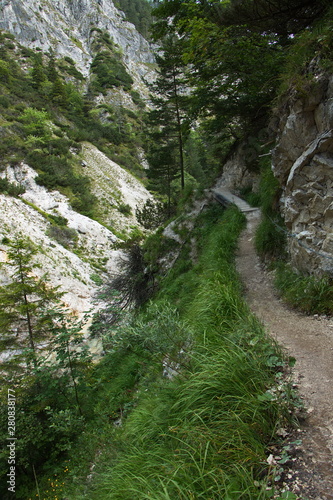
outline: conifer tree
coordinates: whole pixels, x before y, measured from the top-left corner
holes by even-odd
[[[189,128],[189,120],[186,114],[189,99],[186,95],[186,80],[182,58],[181,41],[170,34],[163,41],[161,50],[163,54],[156,57],[159,66],[158,77],[152,86],[154,93],[152,100],[154,107],[148,114],[149,134],[151,140],[148,150],[148,158],[150,165],[148,176],[156,186],[160,185],[159,191],[168,195],[170,205],[170,195],[171,183],[176,177],[180,178],[181,189],[183,190],[185,186],[184,155],[184,144]],[[164,184],[164,190],[160,189]]]
[[[59,77],[56,67],[56,63],[55,56],[52,50],[49,53],[49,59],[47,69],[47,74],[48,78],[51,82],[55,82]]]
[[[53,82],[53,83],[51,91],[51,96],[52,102],[53,102],[61,107],[62,107],[66,106],[67,102],[67,98],[65,85],[63,83],[59,77]]]
[[[39,90],[42,86],[42,84],[46,81],[46,77],[43,65],[42,59],[37,53],[33,60],[33,64],[31,76],[32,76],[32,84],[35,89]]]
[[[53,324],[53,315],[50,309],[50,305],[56,303],[62,295],[57,288],[51,288],[47,283],[46,274],[40,278],[36,276],[35,270],[41,266],[32,260],[37,251],[30,240],[25,240],[19,236],[11,241],[5,241],[9,248],[7,253],[8,261],[1,265],[9,268],[12,281],[8,284],[0,287],[0,327],[1,335],[0,346],[2,351],[17,352],[25,352],[24,357],[27,364],[36,367],[38,362],[37,355],[37,343],[45,338],[49,334]]]

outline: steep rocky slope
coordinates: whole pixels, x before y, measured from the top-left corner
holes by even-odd
[[[30,237],[39,248],[38,260],[42,265],[40,274],[48,273],[51,283],[65,291],[64,301],[74,311],[81,314],[94,306],[94,297],[103,274],[116,272],[119,258],[124,253],[117,248],[118,237],[108,228],[72,209],[66,197],[57,191],[49,191],[35,182],[36,172],[27,165],[23,163],[15,167],[9,167],[2,173],[7,179],[24,187],[26,192],[18,199],[0,193],[0,241],[5,237],[12,237],[16,234]],[[151,196],[138,180],[109,159],[94,146],[86,142],[83,155],[87,163],[86,168],[95,179],[95,193],[102,197],[104,202],[108,207],[114,205],[114,201],[127,203],[132,212],[126,217],[113,208],[110,223],[125,234],[130,232],[131,228],[139,226],[135,218],[135,207]],[[64,217],[67,221],[66,227],[52,232],[52,224],[47,215]],[[1,244],[1,260],[5,262],[7,249],[6,244]],[[6,276],[3,270],[0,278],[5,282]]]
[[[123,252],[118,249],[119,238],[129,237],[136,228],[142,230],[135,217],[135,207],[145,202],[151,196],[142,183],[90,143],[85,142],[71,152],[72,164],[76,165],[76,173],[90,178],[92,191],[98,199],[95,215],[100,223],[73,210],[67,197],[57,191],[50,191],[35,182],[37,174],[26,161],[11,161],[10,154],[6,160],[2,159],[0,177],[25,189],[25,193],[19,197],[14,198],[5,193],[0,195],[0,240],[18,234],[30,237],[39,249],[38,259],[42,266],[41,272],[47,272],[52,284],[59,285],[65,293],[64,300],[72,310],[79,313],[92,309],[98,284],[106,273],[114,272],[117,268],[119,257]],[[56,59],[68,56],[85,78],[73,81],[83,94],[87,89],[90,81],[91,64],[96,53],[96,37],[106,33],[134,82],[130,90],[137,90],[141,96],[149,95],[145,81],[151,79],[154,57],[148,42],[136,31],[135,26],[125,20],[125,15],[116,8],[111,0],[93,0],[37,1],[0,0],[0,30],[11,33],[21,45],[35,50],[35,54],[52,51]],[[121,87],[115,87],[94,96],[96,106],[135,108],[129,91]],[[20,48],[9,43],[12,58],[19,57],[18,62],[27,75],[32,72],[20,54]],[[0,119],[0,125],[5,136],[13,134],[10,121]],[[51,216],[64,217],[65,225],[54,227]],[[7,246],[1,243],[1,260],[6,261]],[[63,125],[73,126],[58,112],[58,116]],[[3,284],[9,278],[2,269],[0,280]],[[101,124],[111,121],[100,112]],[[29,103],[20,105],[27,107]]]
[[[135,81],[135,85],[144,91],[145,87],[142,83],[141,77],[149,79],[151,72],[150,66],[154,61],[154,56],[147,41],[137,32],[133,24],[126,21],[124,14],[117,9],[111,0],[67,0],[57,1],[45,0],[41,2],[36,0],[0,0],[0,29],[10,32],[23,45],[33,49],[39,48],[45,53],[51,48],[57,57],[70,56],[75,62],[77,67],[85,77],[89,76],[90,65],[92,61],[91,45],[94,39],[94,35],[97,29],[107,32],[122,52],[124,62]]]

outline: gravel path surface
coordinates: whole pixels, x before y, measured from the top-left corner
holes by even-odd
[[[296,358],[296,364],[293,370],[295,382],[307,409],[307,418],[301,424],[297,437],[302,440],[302,445],[298,449],[289,472],[288,486],[290,490],[297,494],[299,499],[316,500],[333,500],[333,318],[314,316],[306,316],[290,309],[279,298],[272,284],[272,275],[264,270],[256,254],[253,243],[255,229],[260,219],[260,211],[247,213],[247,226],[240,238],[236,264],[244,286],[244,292],[250,307],[265,326],[267,331],[280,345],[284,347],[289,355]]]

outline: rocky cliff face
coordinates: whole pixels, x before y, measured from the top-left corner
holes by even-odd
[[[39,48],[45,53],[51,48],[57,57],[70,56],[75,62],[77,67],[86,78],[89,74],[90,66],[92,59],[91,46],[96,28],[108,33],[115,44],[119,46],[123,54],[123,60],[135,82],[134,87],[142,88],[142,77],[149,79],[151,72],[150,64],[154,62],[154,57],[148,43],[136,30],[133,24],[126,21],[123,13],[116,9],[111,0],[42,0],[0,0],[0,29],[10,32],[23,45],[33,49]]]
[[[25,193],[17,199],[0,193],[0,261],[6,261],[8,249],[3,241],[15,234],[31,237],[39,250],[37,259],[42,265],[41,273],[48,273],[51,283],[65,292],[64,299],[69,307],[80,315],[85,311],[96,308],[95,297],[102,276],[117,271],[119,259],[124,257],[124,253],[117,249],[118,236],[130,236],[131,231],[139,226],[135,216],[135,207],[144,203],[151,195],[135,177],[127,172],[91,144],[86,142],[77,158],[77,163],[83,166],[84,174],[91,178],[93,192],[98,197],[102,220],[107,227],[78,213],[72,209],[66,196],[56,191],[49,191],[35,182],[36,172],[24,162],[1,168],[0,177],[25,188]],[[52,49],[56,57],[69,56],[89,82],[90,67],[93,56],[92,49],[94,37],[98,31],[108,33],[113,42],[122,53],[122,60],[134,81],[133,88],[144,94],[147,90],[143,78],[148,80],[152,72],[150,65],[155,61],[148,43],[125,18],[123,13],[116,9],[111,0],[0,0],[0,29],[9,32],[24,46],[34,49],[39,48],[44,52]],[[62,231],[55,232],[48,216],[62,217],[68,222]],[[124,106],[132,101],[129,95],[121,89],[115,89],[114,96]],[[0,268],[0,284],[8,281],[8,276]],[[105,95],[96,97],[97,102],[106,100]],[[112,102],[112,89],[106,99]],[[121,213],[120,207],[125,207],[126,211]]]
[[[318,73],[315,82],[309,91],[301,94],[294,91],[290,93],[283,110],[279,109],[279,115],[277,135],[277,144],[273,152],[272,161],[272,167],[283,188],[283,194],[280,201],[282,213],[289,231],[289,249],[292,262],[297,269],[314,274],[333,273],[333,78]]]
[[[15,234],[30,237],[39,250],[37,258],[42,267],[38,271],[40,276],[47,273],[53,286],[60,286],[61,291],[65,292],[64,303],[79,315],[96,307],[95,297],[104,275],[117,273],[120,260],[125,258],[125,254],[117,248],[118,237],[109,229],[72,209],[66,197],[57,191],[49,192],[45,187],[37,185],[35,181],[37,173],[26,164],[22,163],[14,167],[9,166],[1,175],[11,182],[21,185],[26,191],[18,199],[0,193],[0,262],[5,262],[7,258],[7,245],[1,242],[4,238],[12,238]],[[110,214],[110,222],[120,231],[125,232],[138,225],[135,219],[135,207],[146,201],[150,194],[137,179],[110,160],[93,145],[85,143],[82,155],[86,163],[87,174],[96,175],[94,190],[97,196],[102,196],[106,205],[112,206],[115,199],[129,206],[132,212],[126,216],[114,209]],[[52,224],[47,216],[62,216],[68,221],[63,229],[52,230]],[[0,269],[0,284],[8,281],[5,271]],[[106,188],[101,190],[102,183]]]
[[[333,274],[333,77],[324,74],[318,70],[312,86],[302,91],[291,90],[281,106],[276,111],[269,128],[270,135],[275,134],[275,147],[272,152],[272,168],[281,185],[282,193],[280,200],[280,210],[285,220],[288,232],[288,248],[292,264],[299,271],[320,276],[326,273]],[[223,172],[215,187],[226,187],[233,191],[249,186],[256,192],[260,176],[248,170],[247,163],[250,156],[260,154],[248,143],[239,146],[223,167]]]

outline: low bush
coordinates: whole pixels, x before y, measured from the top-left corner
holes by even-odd
[[[284,222],[279,212],[278,205],[278,201],[281,194],[281,189],[278,180],[275,178],[269,161],[264,159],[261,166],[261,176],[259,192],[260,194],[260,205],[262,213],[262,219],[257,229],[255,237],[255,246],[259,255],[262,259],[266,258],[276,260],[286,258],[286,231]]]
[[[266,258],[270,259],[279,260],[286,258],[286,233],[283,228],[284,224],[282,218],[276,214],[275,220],[267,217],[262,220],[257,229],[255,236],[255,248],[260,257],[264,259]]]
[[[6,179],[0,178],[0,193],[8,194],[9,195],[13,196],[17,196],[24,193],[25,192],[25,188],[24,187],[10,182]]]
[[[167,217],[167,207],[166,203],[155,201],[149,198],[141,207],[137,206],[135,213],[137,219],[140,224],[147,229],[155,229],[159,227],[166,221]]]
[[[78,240],[78,234],[75,229],[66,227],[62,225],[62,226],[52,224],[47,231],[48,236],[55,240],[65,248],[69,248],[75,246]]]

